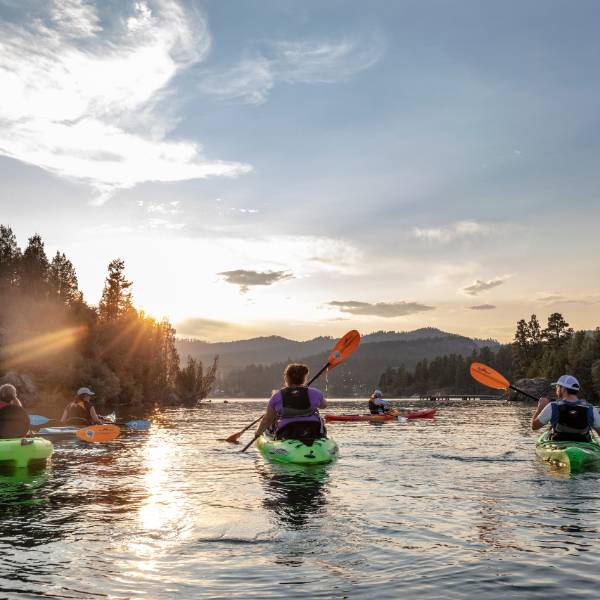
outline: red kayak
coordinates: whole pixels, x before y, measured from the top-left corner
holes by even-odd
[[[427,409],[402,412],[395,415],[356,414],[350,415],[326,415],[324,419],[328,422],[340,421],[347,422],[355,422],[362,421],[375,422],[392,421],[397,420],[398,416],[404,417],[408,419],[427,418],[433,418],[438,410],[434,408],[435,409]]]

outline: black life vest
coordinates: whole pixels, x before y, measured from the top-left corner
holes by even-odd
[[[0,438],[4,439],[9,438],[16,438],[26,436],[30,427],[28,414],[23,408],[17,405],[8,404],[2,402],[0,405]]]
[[[309,394],[307,387],[287,387],[280,390],[282,398],[282,408],[280,416],[284,418],[312,416],[318,413],[311,406]]]
[[[374,399],[370,398],[372,399],[369,399],[369,410],[371,414],[385,414],[385,410],[384,406],[379,405],[375,403]]]
[[[91,414],[90,404],[85,401],[83,407],[77,400],[68,405],[67,410],[67,418],[66,422],[70,423],[75,425],[80,424],[84,421],[88,424],[92,424],[93,420]]]
[[[551,430],[550,439],[558,441],[589,441],[591,438],[591,429],[594,423],[593,406],[582,400],[572,401],[561,400],[556,402],[551,403],[552,416],[551,417]]]

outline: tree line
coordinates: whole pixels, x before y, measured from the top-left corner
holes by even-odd
[[[563,374],[568,372],[578,378],[586,398],[592,402],[600,401],[600,328],[590,331],[574,331],[562,315],[556,312],[549,315],[546,327],[542,328],[536,316],[532,314],[529,321],[522,319],[518,321],[513,342],[494,349],[485,347],[466,356],[455,354],[444,355],[431,360],[420,360],[412,370],[403,366],[386,369],[380,379],[380,387],[387,395],[403,397],[419,394],[458,394],[469,393],[488,394],[494,392],[479,384],[470,377],[469,368],[471,362],[482,362],[501,372],[510,381],[526,378],[542,377],[553,381]]]
[[[124,261],[118,257],[110,262],[99,306],[88,305],[80,289],[74,266],[64,253],[58,251],[50,260],[47,256],[42,238],[37,234],[30,237],[26,248],[22,251],[11,228],[0,224],[0,380],[15,382],[25,388],[19,391],[26,401],[62,406],[79,386],[90,386],[106,403],[130,406],[189,403],[199,400],[208,394],[216,376],[217,357],[207,370],[200,361],[189,358],[186,366],[181,369],[175,343],[175,330],[167,319],[158,320],[133,307],[132,282],[126,278]]]

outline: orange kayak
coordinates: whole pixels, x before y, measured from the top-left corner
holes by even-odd
[[[329,415],[324,416],[327,422],[333,422],[337,421],[344,422],[361,422],[359,421],[375,422],[394,421],[399,417],[403,417],[408,419],[427,418],[433,418],[438,410],[436,409],[425,409],[421,410],[404,411],[391,415],[386,414],[382,415],[368,414]]]

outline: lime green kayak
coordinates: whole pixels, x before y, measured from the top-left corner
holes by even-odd
[[[588,469],[596,468],[600,468],[600,444],[596,441],[587,442],[565,441],[554,441],[548,439],[549,432],[545,432],[538,440],[536,444],[536,453],[538,457],[554,466],[570,470],[570,472],[575,473]]]
[[[339,450],[336,442],[331,438],[320,438],[313,441],[312,445],[308,445],[298,440],[291,439],[285,440],[278,440],[264,433],[257,441],[257,447],[264,457],[271,461],[279,463],[302,464],[321,464],[331,462],[337,458]]]
[[[50,441],[39,437],[31,438],[18,438],[0,439],[0,465],[17,468],[24,468],[42,464],[53,454],[53,446]]]

